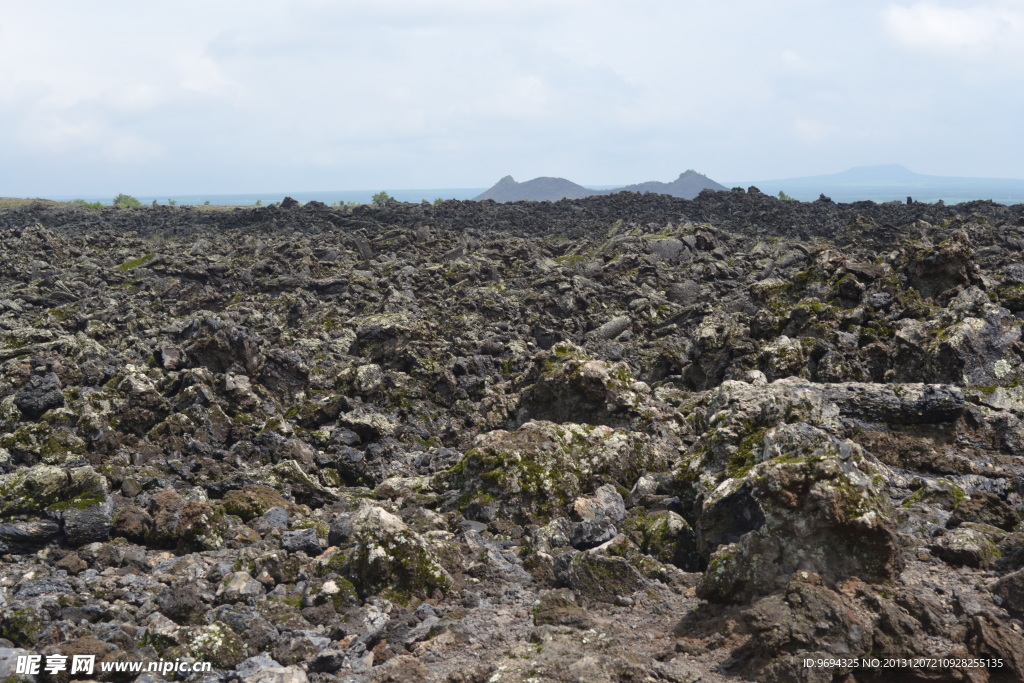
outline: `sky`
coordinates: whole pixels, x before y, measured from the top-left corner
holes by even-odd
[[[583,184],[609,185],[671,179],[691,168],[720,181],[788,178],[838,172],[854,166],[897,163],[924,174],[1024,178],[1024,1],[726,0],[717,3],[663,0],[319,0],[263,1],[0,0],[0,196],[226,193],[296,190],[487,187],[509,173],[518,180],[557,175]]]

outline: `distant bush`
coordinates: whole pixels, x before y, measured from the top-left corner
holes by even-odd
[[[389,195],[385,190],[380,192],[376,193],[372,196],[372,202],[374,205],[381,206],[389,204],[395,202],[395,199]]]
[[[262,206],[262,201],[263,200],[259,199],[255,201],[255,206],[259,207]]]
[[[141,206],[141,202],[133,196],[121,193],[116,196],[113,201],[113,206],[136,207]]]
[[[778,198],[783,201],[797,201],[797,199],[791,196],[780,190]]]
[[[174,206],[177,204],[176,200],[172,199],[168,199],[168,205],[170,206]]]
[[[445,201],[445,199],[441,197],[437,197],[433,202],[434,206],[438,206],[442,205]]]
[[[104,205],[99,201],[91,202],[87,202],[82,199],[74,199],[71,203],[75,205],[83,208],[96,209],[102,209]]]
[[[210,200],[205,200],[204,202],[204,206],[209,206],[211,204]]]

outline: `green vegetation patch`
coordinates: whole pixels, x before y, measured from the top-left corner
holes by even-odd
[[[147,253],[137,258],[129,260],[118,266],[116,269],[122,272],[126,272],[133,269],[144,265],[152,261],[157,256],[152,253]]]

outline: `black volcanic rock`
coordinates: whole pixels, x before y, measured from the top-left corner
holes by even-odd
[[[889,680],[888,671],[808,669],[804,659],[892,657],[919,663],[900,671],[901,680],[1019,680],[1024,654],[1019,628],[1024,506],[1024,267],[1024,206],[790,202],[739,188],[683,198],[635,191],[529,204],[464,201],[348,207],[303,206],[215,210],[189,207],[88,208],[56,205],[0,211],[0,636],[0,667],[19,651],[95,654],[105,661],[167,659],[211,661],[211,680],[501,680]],[[938,669],[922,658],[953,659],[965,667]],[[1004,660],[984,673],[974,664],[980,656]]]

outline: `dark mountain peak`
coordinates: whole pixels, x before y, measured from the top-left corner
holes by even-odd
[[[562,199],[574,199],[581,198],[595,194],[595,192],[563,178],[551,177],[540,177],[520,183],[513,180],[512,176],[505,176],[501,181],[474,199],[478,201],[490,199],[499,202],[522,201],[556,201]]]
[[[563,178],[551,177],[540,177],[518,184],[510,175],[504,177],[495,185],[474,199],[479,201],[489,199],[499,202],[520,201],[524,200],[537,201],[581,198],[594,195],[607,195],[622,191],[645,193],[665,194],[682,198],[693,199],[704,189],[720,191],[728,188],[691,169],[680,174],[674,181],[668,183],[653,181],[607,190],[591,190]]]

